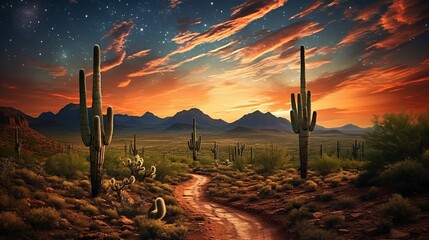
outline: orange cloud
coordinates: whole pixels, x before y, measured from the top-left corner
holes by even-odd
[[[128,60],[129,60],[145,56],[149,54],[150,50],[151,49],[146,49],[142,50],[131,55],[126,58]]]
[[[226,38],[236,33],[245,27],[250,23],[264,16],[268,13],[284,5],[287,0],[274,0],[270,1],[266,0],[263,1],[259,0],[248,0],[240,5],[234,8],[231,17],[225,21],[212,26],[209,30],[203,33],[198,34],[187,38],[189,39],[184,46],[179,47],[174,53],[181,53],[186,52],[201,44],[216,42]],[[186,38],[183,35],[182,38]]]
[[[48,64],[33,60],[29,62],[29,65],[37,69],[42,70],[48,72],[49,75],[53,77],[61,77],[66,75],[67,74],[67,70],[65,67],[56,65]]]
[[[106,51],[108,51],[113,50],[116,54],[120,54],[123,50],[126,40],[134,26],[134,24],[132,20],[127,20],[129,21],[123,21],[114,25],[112,28],[103,38],[110,38],[112,39],[112,43],[108,46]]]
[[[101,68],[100,70],[101,72],[105,72],[118,66],[122,64],[125,58],[126,54],[125,50],[124,52],[120,53],[120,55],[105,61],[101,63]],[[89,76],[93,74],[93,70],[91,67],[91,70],[86,71],[86,76]]]
[[[290,17],[289,20],[291,20],[295,18],[300,18],[304,17],[309,14],[315,10],[320,6],[323,4],[322,0],[316,0],[314,3],[309,6],[304,10]]]
[[[357,42],[364,37],[370,33],[377,31],[379,25],[375,24],[369,24],[365,23],[363,24],[359,24],[355,27],[351,29],[349,33],[336,45],[339,46],[343,46],[350,45]]]
[[[170,3],[169,8],[173,9],[174,8],[181,4],[182,2],[182,0],[170,0]]]
[[[380,25],[387,31],[391,33],[395,33],[397,29],[407,25],[409,26],[414,24],[426,18],[427,18],[427,13],[429,9],[429,3],[424,0],[406,1],[408,0],[397,0],[392,2],[388,9],[383,15],[380,20]]]
[[[118,83],[117,87],[121,88],[126,87],[131,83],[131,79],[126,79],[128,80],[123,81],[119,83]]]
[[[248,63],[265,54],[272,51],[277,48],[292,41],[314,34],[323,30],[323,27],[317,23],[304,21],[292,24],[270,34],[254,43],[247,46],[243,48],[239,51],[238,56],[242,58],[242,63]]]
[[[381,7],[385,5],[388,2],[386,1],[378,1],[372,4],[371,4],[360,10],[358,10],[356,15],[354,18],[354,20],[367,21],[371,20],[374,17],[379,15],[380,13],[379,11]]]

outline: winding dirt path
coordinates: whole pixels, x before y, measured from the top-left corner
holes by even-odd
[[[235,209],[209,201],[205,194],[204,190],[209,180],[207,176],[192,174],[193,178],[176,188],[175,193],[175,197],[183,207],[190,210],[189,215],[196,222],[192,225],[196,228],[192,229],[191,233],[187,238],[191,240],[214,239],[238,239],[277,240],[284,239],[280,235],[275,227],[264,221],[260,218],[240,210]]]

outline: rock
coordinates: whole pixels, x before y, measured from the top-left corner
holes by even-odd
[[[96,215],[98,216],[93,216],[92,219],[99,220],[104,220],[108,218],[108,216],[104,215]]]
[[[76,239],[101,239],[107,235],[101,232],[90,232],[88,233],[83,233],[79,234],[78,238]]]
[[[125,225],[133,225],[134,223],[134,221],[130,219],[125,216],[121,216],[119,220],[119,223],[121,223]]]
[[[121,230],[128,230],[133,232],[134,230],[135,232],[135,227],[132,225],[123,225],[121,228]]]
[[[95,220],[95,224],[96,223],[101,226],[105,226],[109,225],[105,222],[101,220],[97,220],[99,219]]]
[[[28,198],[27,201],[28,206],[33,207],[31,208],[36,207],[44,207],[46,204],[46,202],[40,200],[32,199]]]
[[[51,187],[47,187],[46,190],[46,192],[52,192],[55,190]]]
[[[341,211],[334,211],[330,213],[333,215],[341,215],[345,212]]]
[[[357,218],[363,216],[363,213],[352,213],[350,214],[352,218]]]
[[[338,231],[342,233],[347,233],[350,231],[347,229],[339,229]]]
[[[324,216],[324,213],[320,212],[315,212],[311,215],[313,215],[313,217],[318,219],[323,216]]]
[[[395,229],[391,229],[390,234],[390,238],[396,239],[400,239],[405,238],[409,236],[409,233],[403,232]]]

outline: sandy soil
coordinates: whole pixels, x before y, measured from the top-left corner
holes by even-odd
[[[176,188],[175,193],[175,197],[183,207],[189,210],[188,215],[196,222],[190,226],[190,233],[187,238],[192,240],[197,239],[253,239],[270,240],[285,239],[280,236],[279,230],[276,227],[256,216],[248,213],[209,201],[205,194],[205,189],[206,185],[209,181],[208,177],[200,175],[192,174],[193,178]]]

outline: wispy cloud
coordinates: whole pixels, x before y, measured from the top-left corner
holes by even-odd
[[[66,68],[62,66],[49,64],[33,60],[32,60],[28,62],[29,65],[37,69],[47,72],[50,76],[55,77],[62,77],[66,75],[67,75],[67,70]]]
[[[150,51],[150,49],[146,49],[142,50],[133,54],[128,56],[126,59],[129,60],[142,57],[148,55]]]
[[[121,82],[118,83],[117,87],[121,88],[126,87],[131,83],[131,79],[126,79],[128,80],[125,80]]]
[[[175,8],[183,2],[182,0],[170,0],[169,8],[173,8],[171,9]]]
[[[316,0],[316,1],[305,9],[290,17],[289,20],[295,19],[296,18],[300,18],[304,17],[309,14],[315,10],[324,3],[323,2],[322,0]]]
[[[134,22],[131,20],[126,20],[128,21],[123,21],[114,25],[112,28],[103,38],[110,38],[112,39],[112,43],[107,47],[106,51],[110,51],[111,50],[115,52],[116,54],[120,54],[123,50],[126,40],[134,26]]]

